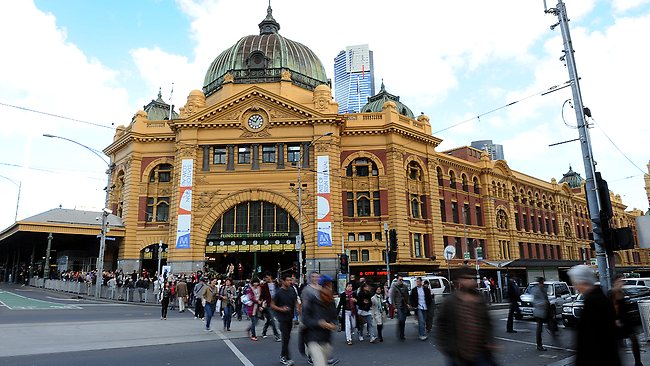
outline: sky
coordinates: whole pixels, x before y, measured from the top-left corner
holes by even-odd
[[[92,1],[24,0],[0,2],[0,110],[0,203],[0,230],[13,224],[19,195],[18,220],[58,207],[100,211],[105,198],[106,164],[89,150],[62,139],[42,137],[47,133],[69,139],[101,152],[112,140],[115,126],[129,124],[134,113],[155,98],[160,88],[164,100],[183,106],[190,91],[202,88],[206,70],[214,58],[244,36],[259,33],[258,23],[266,16],[267,0],[140,0]],[[546,181],[560,179],[570,166],[584,177],[584,167],[579,142],[548,146],[578,137],[568,87],[543,96],[539,94],[570,79],[562,57],[563,43],[559,27],[550,29],[558,18],[544,12],[544,0],[466,0],[444,1],[416,0],[397,2],[385,0],[328,1],[272,0],[273,15],[280,24],[280,35],[311,47],[324,65],[329,78],[333,78],[333,58],[348,45],[367,44],[374,53],[375,79],[416,113],[429,115],[434,135],[444,140],[437,151],[470,144],[474,140],[490,139],[502,145],[510,168]],[[650,33],[650,0],[566,0],[566,5],[584,104],[593,112],[591,135],[595,160],[610,189],[621,196],[628,208],[648,209],[642,173],[648,173],[650,127],[648,117],[636,110],[648,101],[650,48],[644,41]]]

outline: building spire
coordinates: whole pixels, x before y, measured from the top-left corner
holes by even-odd
[[[277,34],[280,28],[279,23],[273,18],[272,14],[271,1],[269,0],[269,4],[267,10],[267,15],[265,19],[259,24],[260,32],[261,35],[268,34]]]

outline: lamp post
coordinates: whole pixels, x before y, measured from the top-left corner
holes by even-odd
[[[161,260],[163,249],[162,250],[163,242],[161,239],[158,244],[158,265],[157,276],[160,276],[161,274]]]
[[[17,199],[15,213],[14,221],[16,222],[17,221],[17,217],[20,199],[22,182],[18,182],[14,181],[14,180],[2,175],[0,175],[0,178],[3,178],[7,180],[16,186],[18,189]]]
[[[300,245],[298,248],[299,269],[299,284],[303,284],[303,262],[302,249],[303,251],[302,242],[302,220],[303,212],[301,198],[302,187],[301,180],[301,169],[303,162],[304,153],[309,150],[312,145],[320,139],[326,136],[331,136],[334,132],[328,132],[312,140],[300,154],[298,164],[298,177],[297,181],[298,187],[298,202],[299,210],[298,237],[296,241],[296,244],[300,243]]]
[[[109,200],[110,188],[110,182],[111,176],[114,166],[95,150],[83,144],[71,139],[64,137],[48,134],[42,134],[45,137],[61,139],[78,145],[88,150],[101,159],[107,166],[106,175],[107,173],[107,184],[105,188],[106,193],[105,196],[104,208],[102,210],[102,214],[99,251],[96,266],[96,278],[95,297],[100,299],[101,293],[101,287],[103,280],[103,272],[104,256],[106,244],[106,236],[108,228],[108,215],[112,213],[110,209],[107,208]]]
[[[386,247],[385,258],[386,262],[387,280],[386,285],[390,288],[391,283],[390,282],[390,276],[389,255],[389,227],[388,223],[385,222],[383,225],[384,233],[386,241]]]

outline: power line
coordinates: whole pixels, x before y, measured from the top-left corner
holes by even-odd
[[[29,169],[48,173],[59,174],[64,174],[65,172],[82,173],[86,174],[89,173],[95,173],[91,171],[78,170],[70,169],[59,169],[55,170],[43,168],[35,167],[25,167],[24,165],[9,163],[0,162],[0,165],[5,166],[21,168],[25,168]],[[87,176],[87,178],[92,179],[99,179],[93,177]],[[97,172],[97,174],[104,174],[106,173],[101,173]],[[105,178],[101,179],[105,181]]]
[[[474,119],[478,119],[480,122],[480,117],[493,113],[500,110],[511,106],[515,104],[538,95],[545,95],[558,90],[562,89],[567,86],[570,85],[571,81],[567,81],[562,84],[553,86],[543,90],[507,104],[491,110],[480,114],[463,121],[453,124],[443,129],[433,132],[434,135],[474,120]]]
[[[1,102],[0,101],[0,105],[17,109],[26,111],[45,115],[62,119],[68,120],[98,127],[106,128],[112,130],[115,128],[111,126],[114,124],[112,122],[110,126],[98,123],[81,120],[74,118],[59,115],[52,113],[41,111],[36,110],[25,107],[13,105]]]
[[[643,174],[647,173],[645,172],[640,168],[622,151],[607,134],[603,128],[599,125],[593,117],[589,117],[594,123],[594,124],[598,126],[600,131],[601,131],[613,146],[624,156],[627,161],[631,164]]]

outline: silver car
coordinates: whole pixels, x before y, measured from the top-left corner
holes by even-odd
[[[572,301],[573,299],[570,289],[566,282],[558,281],[550,281],[544,282],[544,286],[549,299],[551,312],[556,316],[562,313],[564,303]],[[532,290],[538,286],[538,282],[531,282],[521,296],[521,300],[518,304],[520,309],[519,313],[514,316],[519,320],[526,316],[533,317],[533,295]]]

